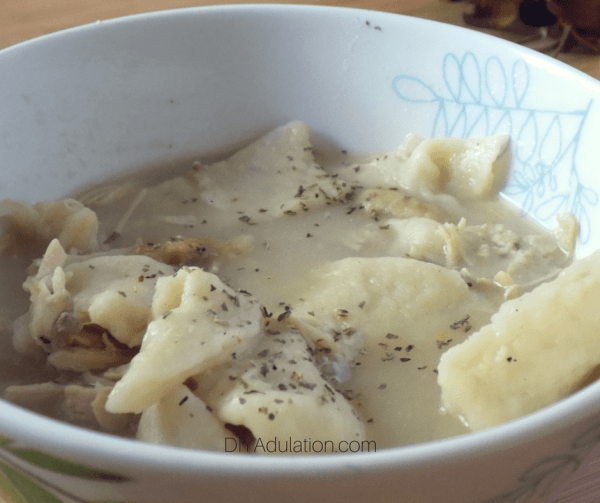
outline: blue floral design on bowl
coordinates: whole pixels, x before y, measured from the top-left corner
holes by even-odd
[[[503,192],[524,211],[540,222],[549,222],[557,212],[565,211],[573,213],[581,223],[580,242],[585,243],[590,239],[591,231],[590,207],[599,204],[598,192],[582,183],[576,160],[576,156],[583,126],[593,101],[582,104],[581,108],[568,111],[535,108],[527,106],[527,94],[530,84],[530,68],[524,59],[516,59],[508,69],[497,56],[490,56],[481,63],[473,52],[467,52],[461,57],[453,53],[447,53],[442,60],[442,79],[446,88],[443,95],[415,75],[399,74],[393,79],[392,86],[396,95],[403,100],[416,103],[431,103],[436,109],[430,134],[434,137],[444,136],[467,137],[507,133],[512,139],[513,173]]]

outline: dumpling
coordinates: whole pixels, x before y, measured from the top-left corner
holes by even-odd
[[[296,329],[283,323],[270,323],[262,341],[246,361],[226,371],[216,385],[202,395],[221,421],[238,427],[242,426],[251,432],[255,441],[246,448],[256,453],[270,452],[268,445],[275,444],[273,453],[284,453],[283,442],[287,442],[287,453],[306,452],[302,444],[303,439],[322,442],[328,452],[337,449],[340,442],[362,441],[365,437],[365,428],[351,402],[335,389],[334,385],[323,377],[323,366],[326,362],[320,357],[319,352],[312,349]],[[198,390],[202,389],[201,377]]]
[[[488,324],[463,343],[447,351],[440,359],[438,381],[441,388],[443,405],[448,412],[460,417],[474,430],[485,429],[538,410],[567,396],[576,390],[600,362],[600,338],[597,333],[600,322],[600,251],[567,267],[554,281],[543,284],[530,292],[504,303]]]
[[[182,384],[175,387],[160,399],[145,410],[141,415],[138,425],[136,436],[139,440],[155,443],[191,448],[218,451],[222,451],[225,445],[226,439],[230,435],[202,400],[187,387]]]
[[[262,333],[263,317],[260,305],[252,297],[236,292],[221,282],[218,277],[199,268],[184,267],[173,276],[163,277],[158,280],[152,304],[152,318],[143,339],[140,351],[132,360],[127,372],[116,384],[108,398],[106,407],[109,412],[141,412],[161,398],[175,386],[183,383],[188,377],[233,358],[231,354],[254,343]]]

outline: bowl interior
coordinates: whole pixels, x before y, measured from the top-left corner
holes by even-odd
[[[598,198],[600,184],[593,168],[600,154],[599,82],[559,62],[516,45],[467,30],[413,18],[362,10],[304,6],[247,5],[188,9],[135,16],[72,29],[0,51],[0,147],[3,161],[0,196],[33,201],[64,197],[68,193],[126,170],[158,165],[168,167],[199,154],[211,157],[242,145],[281,124],[298,118],[311,126],[317,147],[335,147],[363,153],[396,148],[407,134],[468,137],[504,133],[511,135],[512,171],[503,194],[541,224],[553,227],[556,212],[573,211],[581,222],[580,257],[600,247],[600,232],[590,224],[600,217]],[[505,446],[564,426],[600,410],[600,386],[594,385],[550,408],[494,430],[425,445],[401,448],[344,461],[373,467],[401,463],[423,463]],[[57,449],[94,449],[109,458],[116,449],[128,459],[174,459],[177,449],[135,443],[81,430],[36,416],[0,401],[0,433],[38,437],[41,431],[58,431]],[[239,469],[315,470],[310,459],[246,461],[224,455],[187,452],[182,455],[193,467]],[[39,432],[32,433],[32,420]]]

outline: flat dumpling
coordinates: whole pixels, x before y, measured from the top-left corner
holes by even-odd
[[[508,173],[509,159],[507,148],[509,139],[507,135],[496,135],[487,137],[477,137],[468,139],[448,138],[443,138],[422,140],[410,153],[410,163],[416,165],[428,163],[434,164],[439,170],[438,189],[456,197],[460,199],[471,199],[486,198],[496,194],[500,189],[506,179]]]
[[[275,219],[307,214],[352,197],[353,187],[325,170],[315,161],[309,126],[300,121],[294,121],[277,128],[222,161],[211,163],[195,162],[188,173],[136,190],[128,188],[118,210],[103,221],[102,234],[107,235],[121,246],[131,246],[139,236],[154,242],[162,236],[176,237],[215,225],[223,231],[220,237],[230,240],[232,226],[250,226]],[[111,193],[110,184],[106,192]]]
[[[460,417],[475,431],[491,427],[532,412],[563,398],[576,390],[597,366],[600,359],[600,339],[598,335],[600,313],[597,307],[600,303],[600,251],[567,267],[554,281],[541,285],[531,292],[503,304],[488,324],[462,344],[449,350],[442,356],[439,366],[439,383],[441,387],[443,405],[448,412]]]
[[[435,263],[446,267],[449,262],[449,240],[443,225],[434,220],[423,217],[410,217],[408,218],[392,218],[367,225],[352,234],[351,238],[354,242],[357,250],[378,256],[384,256],[410,258],[422,261]]]
[[[330,351],[329,358],[334,365],[345,361],[351,372],[338,371],[336,377],[339,382],[338,389],[351,398],[367,424],[367,435],[384,445],[401,445],[409,437],[424,441],[436,436],[435,428],[421,429],[422,417],[440,417],[438,399],[432,395],[420,396],[420,390],[436,386],[436,368],[442,351],[466,338],[467,333],[486,323],[496,307],[479,293],[470,288],[458,272],[433,264],[405,258],[389,257],[384,258],[349,258],[338,261],[318,271],[312,287],[301,295],[306,301],[295,304],[288,321],[318,348]],[[462,431],[457,421],[456,432]]]
[[[343,200],[352,190],[347,184],[325,172],[314,160],[309,128],[304,122],[295,121],[278,128],[238,152],[226,160],[208,165],[196,165],[193,175],[199,186],[200,196],[204,202],[221,209],[226,209],[251,224],[287,214],[299,214],[323,207],[339,199]]]
[[[194,267],[183,267],[173,276],[163,277],[158,280],[152,304],[152,319],[143,338],[140,351],[132,360],[126,373],[116,384],[108,398],[106,407],[109,412],[140,412],[161,398],[173,387],[184,382],[190,376],[234,358],[232,354],[248,345],[252,345],[262,332],[263,316],[260,306],[252,297],[236,292],[226,285],[215,275]]]
[[[328,452],[335,452],[342,441],[346,446],[353,441],[365,440],[365,428],[352,404],[323,377],[325,361],[311,347],[296,329],[286,324],[274,322],[269,325],[261,342],[247,360],[224,372],[217,384],[203,393],[201,377],[198,390],[219,419],[225,423],[247,428],[256,440],[246,448],[258,453],[268,452],[267,443],[287,441],[288,451],[278,444],[275,453],[307,453],[302,449],[302,441],[306,439],[322,442],[327,445]]]
[[[553,231],[545,234],[532,234],[518,233],[499,223],[487,223],[470,226],[464,218],[457,223],[441,223],[425,217],[390,218],[365,225],[352,233],[349,240],[357,251],[380,256],[405,257],[438,264],[445,267],[460,270],[471,282],[480,281],[496,284],[508,298],[513,298],[554,277],[573,260],[577,230],[577,221],[571,214],[563,214],[558,217],[559,224]]]
[[[343,167],[335,172],[348,181],[366,186],[386,188],[395,187],[414,193],[444,193],[460,199],[485,199],[497,194],[505,180],[508,172],[509,158],[507,150],[508,136],[500,135],[467,139],[447,138],[423,139],[410,134],[397,151],[379,155],[365,162]]]
[[[182,384],[176,386],[156,402],[143,411],[140,418],[136,434],[136,438],[143,441],[189,448],[218,451],[222,451],[225,444],[226,437],[230,436],[222,424],[211,412],[204,402],[187,387]]]
[[[53,354],[51,363],[65,362],[58,367],[73,370],[85,370],[83,360],[87,359],[80,351],[86,347],[81,342],[81,336],[91,342],[90,325],[97,332],[105,331],[118,342],[132,348],[140,345],[142,337],[151,318],[151,305],[157,279],[162,275],[170,275],[176,269],[145,256],[109,254],[68,255],[57,239],[53,239],[48,247],[34,274],[27,278],[23,286],[30,295],[31,303],[29,312],[18,321],[14,336],[14,346],[21,353],[32,352],[36,345]],[[81,364],[65,353],[79,352],[82,359]],[[68,341],[79,337],[79,343],[73,344]],[[55,355],[60,351],[62,356]]]
[[[66,285],[72,295],[74,311],[78,313],[87,313],[90,323],[95,323],[107,329],[115,339],[131,347],[139,346],[151,317],[151,306],[158,278],[173,275],[175,268],[147,257],[134,255],[104,255],[77,262],[64,266],[65,273],[71,276]]]
[[[53,239],[58,239],[61,244],[68,252],[89,253],[99,250],[98,237],[99,224],[95,212],[73,199],[65,199],[57,201],[43,201],[32,205],[10,199],[5,199],[0,202],[0,230],[2,224],[6,224],[6,232],[0,233],[0,252],[9,255],[41,255]]]
[[[427,314],[453,309],[470,299],[473,294],[459,272],[434,264],[403,257],[380,257],[374,258],[352,257],[333,262],[312,273],[313,285],[301,295],[304,300],[295,304],[291,318],[330,332],[335,327],[351,327],[365,334],[384,335],[404,323],[403,332],[418,333],[430,323],[427,319]]]

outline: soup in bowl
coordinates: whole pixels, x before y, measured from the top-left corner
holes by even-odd
[[[105,22],[44,37],[2,51],[0,62],[8,76],[3,88],[4,173],[1,190],[4,233],[3,388],[6,401],[1,401],[2,473],[9,496],[31,498],[37,493],[63,501],[195,501],[199,495],[215,501],[398,498],[408,501],[540,501],[569,476],[596,443],[598,426],[594,385],[593,312],[593,272],[597,199],[595,175],[598,82],[553,60],[494,38],[426,21],[367,11],[318,7],[234,6],[180,10]]]

